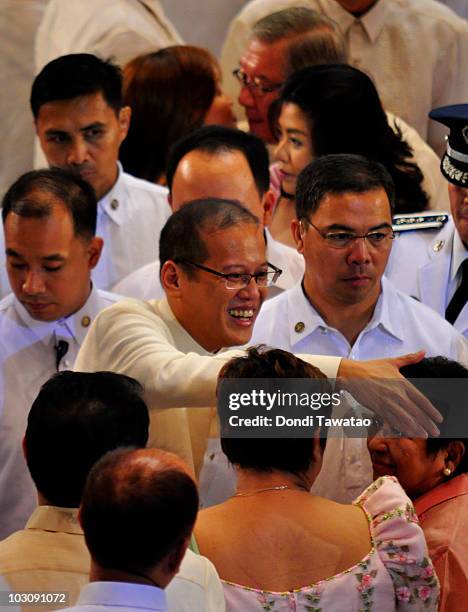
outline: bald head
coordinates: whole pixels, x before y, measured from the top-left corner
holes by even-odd
[[[198,495],[196,486],[185,463],[174,454],[155,449],[119,449],[104,456],[92,469],[88,478],[83,496],[80,515],[87,545],[94,563],[102,568],[146,576],[172,555],[180,562],[178,552],[186,546],[196,518],[198,507]]]
[[[247,159],[241,151],[223,149],[212,152],[196,149],[186,154],[179,162],[173,178],[171,196],[171,204],[174,212],[186,203],[192,200],[212,197],[239,201],[264,224],[268,223],[270,215],[270,193],[260,194]]]

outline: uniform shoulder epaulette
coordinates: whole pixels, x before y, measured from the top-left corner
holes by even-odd
[[[441,229],[448,221],[450,217],[448,213],[443,213],[433,212],[410,213],[394,215],[392,226],[395,233],[418,230]]]

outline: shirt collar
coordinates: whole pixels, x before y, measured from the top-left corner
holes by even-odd
[[[164,590],[154,586],[123,582],[92,582],[85,585],[81,590],[77,603],[78,606],[116,606],[116,609],[129,608],[138,608],[162,612],[166,612],[167,606]]]
[[[452,251],[452,258],[450,274],[450,279],[453,281],[456,277],[464,260],[468,258],[468,251],[465,247],[457,231],[454,232]]]
[[[98,214],[106,213],[119,227],[124,221],[123,214],[123,209],[126,196],[126,188],[123,176],[123,169],[119,161],[117,162],[118,170],[118,174],[117,179],[110,191],[105,194],[98,202]]]
[[[199,344],[195,340],[179,322],[176,318],[172,310],[166,297],[159,300],[154,300],[150,302],[154,306],[159,313],[158,313],[170,329],[173,336],[176,347],[182,346],[185,354],[192,351],[199,355],[211,356],[211,353],[205,349]]]
[[[329,326],[307,298],[303,289],[302,284],[298,284],[287,292],[288,298],[288,308],[290,344],[293,348],[296,343],[302,340],[319,328],[331,330],[335,328]],[[367,331],[380,327],[402,342],[404,338],[404,330],[395,310],[389,307],[397,291],[387,278],[382,277],[382,289],[371,319],[363,331]]]
[[[326,15],[331,18],[339,24],[342,30],[346,33],[355,22],[360,22],[364,30],[372,43],[374,43],[384,27],[388,12],[388,4],[387,0],[378,0],[376,4],[366,13],[362,17],[357,18],[347,11],[335,0],[319,0],[319,4]]]
[[[288,289],[295,284],[294,279],[288,266],[288,259],[290,255],[289,251],[294,251],[291,247],[287,246],[273,238],[273,237],[267,228],[265,228],[266,256],[268,261],[274,265],[282,269],[282,273],[274,286],[284,291]],[[284,261],[286,265],[279,265],[280,261]]]
[[[428,510],[433,507],[448,500],[468,493],[468,474],[464,473],[454,478],[435,487],[418,498],[414,502],[414,506],[417,514],[421,515]]]
[[[78,508],[65,508],[45,505],[36,508],[28,520],[25,528],[68,533],[82,535],[83,532],[78,520]]]
[[[14,297],[13,305],[18,317],[24,325],[30,329],[45,346],[49,345],[52,336],[67,339],[74,339],[80,346],[83,342],[90,325],[102,308],[100,307],[98,290],[92,287],[88,300],[85,303],[78,311],[66,317],[50,322],[44,322],[33,319],[21,303]]]

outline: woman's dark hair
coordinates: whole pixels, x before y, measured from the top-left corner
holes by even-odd
[[[396,202],[395,213],[415,212],[425,210],[428,206],[428,197],[422,187],[423,175],[419,167],[411,161],[412,149],[402,137],[398,127],[392,128],[389,124],[375,86],[370,78],[360,70],[344,64],[329,64],[305,68],[290,76],[283,87],[276,113],[277,117],[283,103],[295,103],[306,116],[311,134],[312,152],[315,157],[339,153],[348,153],[361,155],[384,165],[392,177],[395,184],[396,194]]]
[[[430,358],[426,358],[417,363],[408,365],[400,368],[401,374],[407,378],[427,396],[435,407],[439,410],[444,417],[444,423],[440,424],[441,436],[435,438],[431,437],[426,440],[426,449],[429,455],[435,455],[441,450],[446,449],[452,441],[459,441],[464,444],[465,452],[460,462],[449,478],[468,472],[468,439],[460,437],[444,437],[444,426],[450,431],[454,429],[454,420],[461,421],[460,416],[452,415],[450,409],[464,409],[463,400],[455,403],[459,406],[450,405],[450,400],[447,396],[447,386],[442,384],[434,386],[425,384],[423,379],[468,379],[468,369],[459,363],[441,356]]]
[[[169,150],[177,140],[203,125],[204,119],[216,95],[219,68],[216,59],[209,51],[195,46],[185,45],[166,47],[156,52],[139,56],[127,64],[124,69],[124,104],[130,106],[132,110],[131,124],[127,136],[120,149],[120,159],[125,170],[135,176],[155,183],[164,177]]]
[[[245,469],[250,469],[266,472],[278,470],[295,474],[299,474],[308,470],[313,460],[312,453],[312,438],[315,428],[311,428],[311,438],[233,438],[221,436],[221,445],[223,451],[231,463]],[[303,361],[287,351],[276,349],[269,349],[261,345],[249,348],[245,356],[234,358],[224,365],[218,376],[218,385],[225,379],[258,378],[264,379],[279,378],[310,378],[319,380],[320,392],[331,394],[331,386],[326,376],[316,367]],[[325,417],[329,417],[331,411],[324,408],[320,411]],[[325,448],[326,438],[321,430],[321,445]]]

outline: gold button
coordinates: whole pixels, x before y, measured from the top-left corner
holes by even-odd
[[[297,322],[295,325],[294,329],[296,333],[301,333],[303,332],[305,328],[305,324],[302,322]]]
[[[87,327],[89,326],[91,322],[91,318],[88,316],[83,316],[81,320],[81,324],[83,327]]]
[[[114,199],[113,199],[110,204],[112,209],[115,210],[119,207],[119,203],[118,200]]]
[[[439,252],[443,247],[445,243],[445,241],[443,240],[438,240],[433,246],[433,251],[435,252]]]

